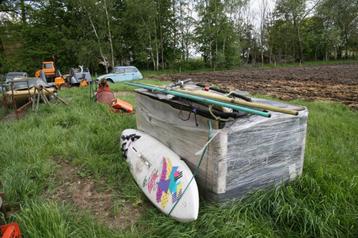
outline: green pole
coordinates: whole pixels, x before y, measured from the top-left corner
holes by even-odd
[[[259,115],[265,117],[271,117],[271,113],[261,111],[246,107],[244,107],[232,104],[219,101],[203,97],[192,95],[185,93],[175,91],[162,88],[154,86],[138,83],[127,82],[128,85],[146,89],[150,90],[164,93],[184,98],[192,100],[198,102],[210,105],[214,105],[219,106],[230,108],[235,110],[249,113]]]

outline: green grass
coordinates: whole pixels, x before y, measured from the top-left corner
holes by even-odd
[[[20,223],[24,237],[191,237],[358,237],[358,112],[350,110],[340,103],[293,101],[298,104],[306,105],[310,110],[307,143],[303,176],[293,182],[281,187],[255,193],[240,201],[233,201],[222,204],[216,204],[201,200],[199,219],[189,224],[180,224],[164,216],[146,200],[133,181],[119,150],[118,137],[123,129],[135,127],[135,116],[110,112],[107,107],[90,101],[88,89],[73,88],[60,91],[60,96],[69,102],[68,107],[61,104],[51,106],[41,105],[38,113],[29,112],[26,117],[18,121],[0,123],[0,189],[6,193],[5,201],[20,205],[21,209],[9,219]],[[113,204],[125,201],[145,207],[142,217],[136,224],[123,230],[111,230],[96,222],[93,216],[86,211],[77,210],[72,204],[63,204],[48,200],[44,195],[47,190],[56,186],[56,182],[51,179],[56,169],[54,158],[60,158],[81,167],[86,174],[97,180],[105,180],[108,185],[117,195]],[[113,91],[129,91],[134,89],[122,84],[117,84],[112,87]],[[127,94],[123,99],[135,103],[134,95]],[[164,83],[147,80],[147,83]]]

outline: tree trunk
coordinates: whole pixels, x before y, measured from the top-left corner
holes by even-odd
[[[159,35],[160,39],[160,48],[161,68],[163,71],[164,67],[164,46],[163,31],[161,22],[159,22],[159,31],[160,37]]]
[[[106,16],[107,21],[108,33],[109,40],[111,53],[111,62],[113,68],[115,66],[114,57],[114,53],[112,40],[112,36],[111,31],[110,22],[107,6],[106,0],[104,0],[104,5]]]
[[[272,50],[270,47],[269,54],[269,64],[272,64]]]
[[[303,62],[303,52],[301,39],[300,28],[299,24],[295,18],[294,21],[294,26],[296,30],[297,38],[298,53],[299,63],[302,64]]]
[[[336,50],[336,58],[335,56],[336,61],[338,58],[339,60],[342,59],[342,47],[340,46],[341,47],[337,47]]]
[[[348,51],[349,45],[348,47],[349,42],[348,35],[347,31],[345,31],[345,59],[348,59]]]
[[[184,24],[182,20],[183,20],[183,5],[182,1],[179,1],[179,6],[180,18],[182,22],[180,22],[181,26],[180,29],[181,41],[180,39],[181,43],[181,55],[180,59],[181,61],[184,60],[185,62],[186,58],[186,46],[184,36]]]
[[[210,63],[210,67],[213,68],[214,67],[213,64],[213,54],[212,50],[213,52],[212,48],[210,48],[209,55]],[[211,45],[210,43],[210,47],[213,47]]]
[[[91,25],[93,29],[95,36],[97,40],[98,45],[100,53],[100,54],[105,65],[106,73],[108,73],[108,63],[106,58],[103,53],[101,45],[101,42],[95,26],[90,15],[87,10],[87,14]]]
[[[153,54],[153,50],[152,39],[150,30],[148,30],[148,32],[149,46],[150,46],[148,50],[150,51],[150,55],[152,62],[154,71],[156,68],[155,59]]]
[[[173,21],[176,21],[172,23],[174,23],[172,27],[173,27],[173,43],[172,48],[173,46],[173,51],[174,65],[176,62],[176,50],[178,49],[176,49],[177,27],[176,29],[177,24],[176,20]],[[172,0],[172,9],[175,20],[176,18],[176,10],[175,5],[176,1],[174,0]]]
[[[25,0],[21,0],[21,19],[24,25],[25,23],[26,25],[26,13],[25,4]]]
[[[161,67],[163,71],[165,67],[164,56],[164,50],[163,35],[161,31]],[[162,32],[162,29],[161,30]]]
[[[223,42],[223,48],[222,52],[224,61],[226,62],[225,48],[226,46],[226,37]]]
[[[157,70],[158,72],[159,68],[159,49],[158,42],[157,31],[157,27],[156,24],[154,28],[155,30],[154,34],[155,38],[155,49],[156,59],[155,70]]]
[[[216,69],[217,62],[218,52],[218,44],[217,40],[218,42],[217,37],[216,35],[215,44],[215,51],[214,66],[214,72]]]
[[[268,5],[266,0],[262,0],[261,3],[261,16],[260,33],[260,39],[261,57],[261,61],[262,67],[264,64],[264,45],[265,37],[266,21],[266,17],[267,7]]]

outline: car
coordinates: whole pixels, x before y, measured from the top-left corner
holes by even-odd
[[[25,72],[8,72],[5,77],[5,83],[8,83],[16,78],[27,78],[28,76],[29,75]]]
[[[8,72],[5,77],[5,82],[4,84],[0,86],[0,91],[12,90],[11,89],[12,86],[14,90],[22,90],[34,87],[34,86],[39,85],[46,87],[52,87],[53,85],[46,82],[45,78],[28,77],[28,74],[25,72]]]
[[[90,72],[88,68],[84,68],[83,66],[79,66],[79,68],[71,68],[70,70],[70,74],[68,75],[66,80],[69,85],[80,85],[82,80],[86,80],[88,83],[92,82],[92,78]]]
[[[143,79],[143,77],[141,73],[136,67],[132,66],[115,66],[112,71],[111,73],[99,76],[97,79],[100,80],[105,79],[110,82],[115,83],[124,81],[137,80]]]
[[[15,80],[20,80],[28,77],[28,74],[25,72],[8,72],[5,76],[5,83],[0,86],[0,92],[5,91],[6,91],[6,87],[9,87],[11,82]],[[25,83],[21,82],[22,83],[18,82],[14,84],[14,88],[17,88],[18,86],[22,87],[24,86],[23,84]]]

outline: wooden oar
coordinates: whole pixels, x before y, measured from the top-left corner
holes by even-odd
[[[250,102],[240,99],[235,98],[231,98],[226,96],[201,90],[194,90],[194,91],[179,89],[171,89],[175,91],[203,97],[213,99],[220,101],[236,104],[238,105],[251,107],[270,111],[278,112],[286,114],[298,116],[298,111],[287,109],[282,108],[269,105],[260,103]]]
[[[153,91],[159,92],[172,95],[179,97],[184,98],[201,103],[203,103],[207,105],[211,105],[225,107],[230,108],[235,110],[249,113],[262,116],[265,117],[271,117],[271,114],[267,112],[260,111],[249,107],[236,105],[221,101],[205,97],[203,97],[196,95],[192,95],[188,93],[186,92],[188,91],[181,92],[174,90],[170,90],[156,86],[148,85],[140,83],[125,82],[128,86],[129,85],[146,89]]]

